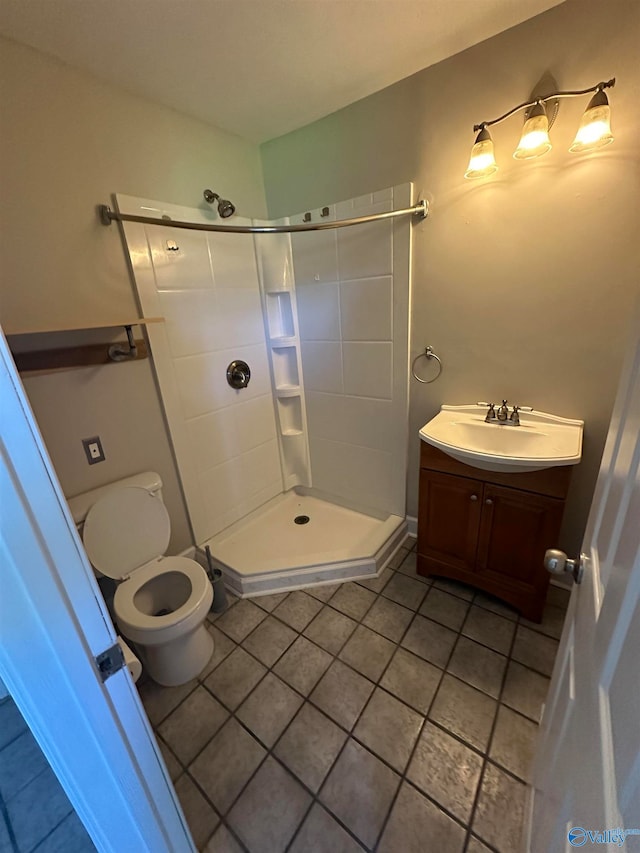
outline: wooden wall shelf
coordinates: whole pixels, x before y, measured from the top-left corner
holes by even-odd
[[[18,329],[4,329],[4,333],[8,337],[27,335],[53,333],[59,333],[79,331],[88,331],[100,329],[108,329],[123,328],[137,325],[141,326],[153,323],[159,323],[164,322],[164,317],[151,317],[147,318],[124,319],[121,321],[112,321],[100,322],[77,325],[54,326],[36,328]]]
[[[133,338],[130,328],[151,323],[164,322],[164,318],[154,317],[152,318],[137,318],[120,322],[104,322],[73,327],[55,327],[5,331],[19,373],[39,374],[90,366],[103,365],[145,359],[149,356],[146,340]],[[135,343],[136,350],[135,355],[118,358],[112,357],[111,349],[114,345],[113,341],[102,343],[83,343],[69,346],[22,350],[11,346],[12,340],[27,336],[45,334],[61,335],[66,333],[121,328],[127,332],[130,341]],[[125,351],[129,345],[126,341],[114,344]]]

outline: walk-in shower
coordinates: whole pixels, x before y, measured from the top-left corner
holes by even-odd
[[[407,184],[272,223],[235,219],[232,226],[213,224],[204,211],[118,195],[116,212],[101,208],[102,222],[122,221],[142,313],[165,318],[148,330],[153,360],[196,544],[202,550],[207,544],[234,591],[246,595],[373,575],[391,556],[406,536],[405,503],[407,453],[411,215],[424,217],[427,206],[411,204],[411,186]],[[227,373],[231,363],[246,363],[251,383],[229,383]]]

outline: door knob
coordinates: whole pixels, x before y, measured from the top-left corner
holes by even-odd
[[[581,583],[584,573],[584,555],[581,555],[579,559],[571,559],[567,557],[566,553],[560,550],[553,549],[549,549],[545,553],[544,564],[549,573],[561,575],[567,572],[571,574],[576,584]]]

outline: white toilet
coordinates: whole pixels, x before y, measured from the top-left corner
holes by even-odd
[[[162,481],[157,473],[147,472],[83,494],[69,500],[69,505],[82,536],[88,558],[97,572],[118,581],[113,606],[119,631],[135,644],[149,675],[161,685],[174,686],[188,682],[203,670],[213,653],[214,642],[204,623],[213,600],[213,590],[205,570],[194,560],[182,557],[163,556],[169,542],[170,520],[161,495]]]

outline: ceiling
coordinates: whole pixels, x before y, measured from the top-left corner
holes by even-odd
[[[311,122],[559,4],[563,0],[0,0],[0,32],[132,92],[256,142],[274,138]]]

